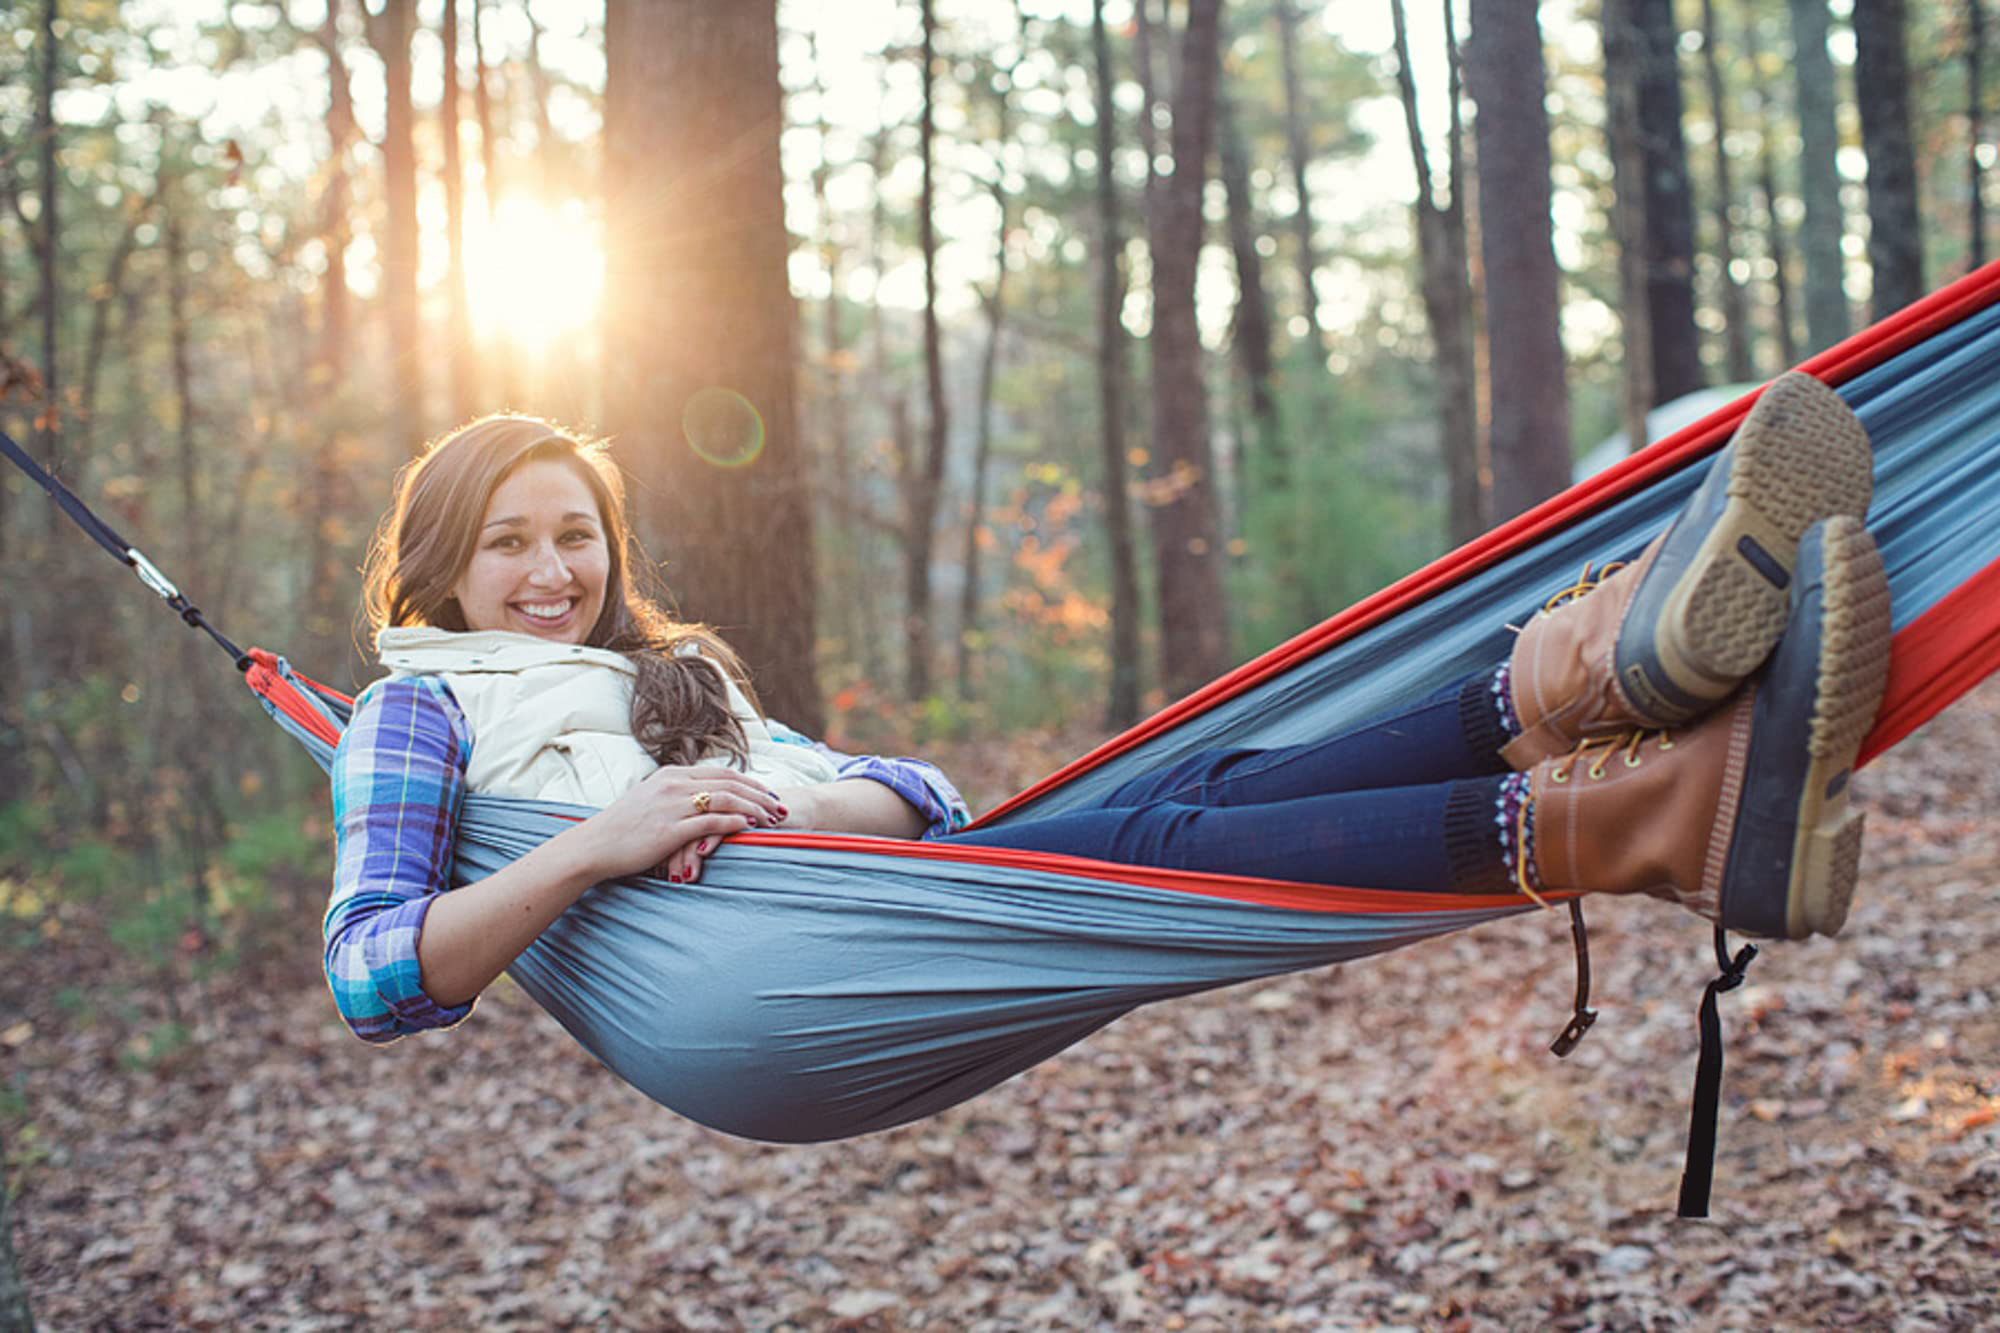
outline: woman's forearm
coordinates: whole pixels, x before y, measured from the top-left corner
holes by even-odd
[[[424,992],[446,1008],[469,1002],[493,981],[556,917],[602,877],[593,859],[586,854],[587,835],[580,826],[566,830],[488,877],[440,895],[427,912],[417,950]]]
[[[810,793],[810,827],[815,830],[914,839],[922,836],[930,824],[925,815],[890,788],[870,778],[847,778],[779,793],[794,811],[801,806],[800,793]],[[798,827],[794,820],[788,819],[779,827]]]

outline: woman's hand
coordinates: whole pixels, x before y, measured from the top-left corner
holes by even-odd
[[[687,882],[699,874],[700,860],[728,836],[747,828],[778,826],[789,813],[776,794],[752,777],[718,765],[662,767],[586,822],[600,880],[664,870],[670,881]]]

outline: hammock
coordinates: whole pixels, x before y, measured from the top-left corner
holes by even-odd
[[[668,1108],[729,1134],[782,1142],[822,1141],[889,1128],[941,1111],[1052,1055],[1141,1004],[1276,974],[1339,963],[1533,908],[1526,899],[1340,888],[1133,867],[1044,853],[816,834],[740,834],[709,860],[695,885],[636,880],[595,887],[569,909],[508,969],[519,985],[613,1071]],[[1081,806],[1129,777],[1205,747],[1282,745],[1345,730],[1501,656],[1517,624],[1586,562],[1630,557],[1666,525],[1747,410],[1754,394],[1570,490],[1218,680],[1006,802],[980,823],[999,825]],[[1885,750],[2000,664],[2000,287],[1997,262],[1805,364],[1858,411],[1877,448],[1877,493],[1870,519],[1891,577],[1897,629],[1888,695],[1862,760]],[[589,811],[507,798],[465,798],[453,872],[460,883],[484,877]],[[241,652],[219,635],[272,715],[325,766],[350,704],[265,651]],[[137,552],[94,531],[194,626],[210,627]]]

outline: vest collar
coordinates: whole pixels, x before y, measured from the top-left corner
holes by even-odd
[[[543,666],[589,664],[636,676],[636,668],[624,654],[591,647],[558,643],[509,631],[456,632],[425,626],[383,628],[376,636],[376,651],[382,665],[394,672],[410,674],[457,673],[510,673]]]

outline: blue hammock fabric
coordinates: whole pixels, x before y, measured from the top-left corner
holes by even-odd
[[[945,1109],[1052,1055],[1141,1004],[1277,974],[1335,964],[1531,909],[1525,900],[1300,889],[1291,904],[1256,880],[1232,894],[1226,877],[1135,876],[1101,863],[985,849],[778,834],[748,836],[721,849],[694,886],[637,878],[588,891],[509,968],[513,979],[607,1066],[663,1105],[719,1131],[778,1142],[823,1141],[892,1127]],[[995,824],[1083,806],[1129,777],[1203,747],[1283,745],[1346,730],[1505,653],[1509,632],[1586,563],[1632,556],[1665,525],[1701,476],[1698,459],[1404,610],[1002,812]],[[1889,570],[1899,630],[2000,558],[2000,307],[1990,305],[1838,387],[1866,424],[1877,450],[1877,494],[1870,518]],[[461,884],[487,875],[588,811],[475,795],[463,806],[455,874]],[[266,707],[325,765],[331,746],[266,696]],[[311,700],[338,727],[344,700],[319,692]]]

